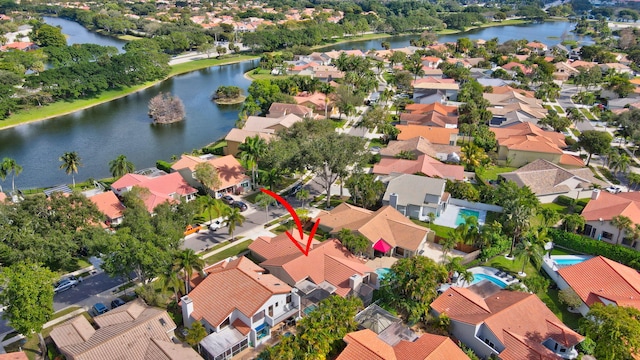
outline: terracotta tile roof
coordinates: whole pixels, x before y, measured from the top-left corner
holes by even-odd
[[[318,217],[321,221],[320,226],[331,228],[330,233],[336,233],[345,228],[355,231],[366,237],[372,245],[379,240],[382,239],[392,246],[398,246],[413,251],[417,251],[420,244],[431,230],[417,225],[390,206],[385,206],[374,212],[364,209],[343,203],[332,210],[328,214],[323,214]]]
[[[235,309],[250,318],[275,294],[282,294],[291,292],[291,287],[281,281],[270,274],[263,274],[264,270],[246,258],[241,258],[222,264],[210,269],[207,277],[187,295],[193,302],[194,310],[191,316],[197,320],[204,318],[211,326],[219,326]]]
[[[436,177],[448,179],[464,180],[464,167],[459,165],[452,165],[443,163],[426,155],[421,155],[415,160],[410,160],[394,158],[384,158],[377,164],[373,168],[373,173],[387,175],[393,173],[415,174],[420,172],[430,177]]]
[[[547,48],[547,45],[544,44],[539,42],[530,42],[526,44],[527,47],[539,49],[543,49]]]
[[[453,79],[446,78],[446,79],[428,76],[426,77],[414,80],[412,84],[414,85],[425,84],[439,83],[440,84],[454,84],[457,82]],[[417,105],[424,106],[427,104],[410,104],[406,106]],[[434,103],[442,106],[446,106],[438,103]]]
[[[305,117],[313,115],[313,110],[307,107],[299,105],[294,104],[276,103],[272,103],[269,109],[269,117],[280,117],[284,115],[290,114],[294,114],[300,117]]]
[[[583,160],[579,157],[574,155],[568,154],[564,154],[560,156],[559,164],[561,164],[571,166],[585,166],[585,164]]]
[[[349,333],[344,337],[344,341],[348,344],[342,352],[335,360],[397,360],[396,356],[392,347],[380,339],[378,337],[374,332],[368,329]]]
[[[578,189],[586,189],[595,184],[606,187],[606,183],[595,178],[589,168],[573,169],[565,169],[544,159],[538,159],[512,172],[500,174],[504,179],[513,181],[520,186],[527,186],[538,196],[542,195],[563,193]]]
[[[225,189],[237,185],[250,178],[245,174],[245,170],[233,155],[228,155],[206,160],[201,158],[183,154],[180,160],[175,163],[171,169],[178,170],[186,168],[193,172],[198,164],[201,163],[207,162],[217,169],[220,182],[220,187],[213,190]],[[171,174],[180,174],[176,172]]]
[[[450,287],[430,305],[437,313],[446,313],[452,320],[474,325],[484,323],[504,346],[512,345],[513,336],[507,334],[515,334],[519,343],[525,342],[525,346],[540,356],[548,356],[551,352],[545,353],[542,348],[530,345],[533,340],[541,342],[550,337],[566,346],[573,346],[585,339],[581,335],[566,327],[546,306],[536,295],[522,292],[503,290],[483,298],[467,288]],[[509,355],[513,350],[505,349]],[[536,338],[532,339],[531,335],[535,334]],[[521,357],[522,360],[530,357]]]
[[[458,123],[458,116],[450,116],[442,115],[436,112],[432,112],[427,114],[413,113],[404,113],[400,114],[400,120],[401,124],[405,125],[410,124],[423,126],[446,127],[457,127]]]
[[[449,337],[427,333],[423,333],[417,340],[413,342],[402,340],[393,348],[397,359],[408,360],[468,360],[469,358]]]
[[[28,360],[28,358],[25,352],[21,351],[19,352],[15,352],[4,354],[0,354],[0,360]]]
[[[108,191],[95,195],[89,198],[97,207],[99,211],[105,215],[111,220],[119,218],[123,216],[124,206],[117,197],[112,191]]]
[[[242,129],[233,128],[228,133],[225,138],[226,141],[231,141],[240,143],[244,143],[247,138],[252,137],[258,136],[266,141],[269,141],[275,136],[269,133],[258,131],[250,131]]]
[[[150,213],[159,205],[167,201],[172,202],[178,201],[177,196],[184,196],[197,193],[197,190],[190,186],[182,177],[178,172],[155,177],[147,177],[142,175],[132,174],[127,174],[112,184],[111,188],[120,191],[136,186],[148,189],[149,193],[142,199]]]
[[[249,250],[259,258],[267,260],[300,253],[299,249],[294,245],[286,234],[285,232],[275,237],[262,236],[253,241],[249,246]],[[306,246],[306,239],[300,239],[297,231],[290,232],[292,236],[297,239],[302,247]],[[321,243],[314,239],[312,242],[312,248]]]
[[[294,96],[294,100],[295,100],[297,104],[303,104],[308,102],[316,106],[316,110],[321,108],[324,109],[325,104],[325,100],[327,97],[324,93],[316,92],[312,94],[301,94],[297,96]],[[330,99],[328,103],[331,103]]]
[[[560,275],[589,307],[594,303],[601,302],[600,297],[616,303],[622,306],[630,306],[640,309],[640,275],[636,270],[601,256],[597,256],[581,263],[570,266],[564,267],[557,271]]]
[[[580,60],[576,60],[570,63],[570,65],[576,69],[580,67],[586,68],[588,69],[595,66],[598,66],[598,64],[594,62],[589,62]]]
[[[535,92],[511,87],[511,86],[506,85],[504,86],[492,86],[492,89],[491,94],[498,94],[513,93],[518,94],[522,96],[530,98],[535,99]]]
[[[614,216],[621,215],[628,217],[635,224],[640,224],[640,193],[634,192],[614,194],[604,191],[600,191],[596,200],[590,200],[585,207],[581,215],[587,221],[598,221],[602,219],[609,222]]]
[[[272,117],[250,116],[246,120],[244,125],[243,130],[264,132],[267,133],[276,133],[274,128],[278,125],[288,128],[292,126],[296,122],[302,121],[301,117],[291,113],[278,117]]]
[[[70,360],[107,360],[114,359],[175,360],[202,359],[192,348],[178,344],[174,344],[170,336],[176,328],[175,324],[164,310],[156,308],[148,307],[139,299],[112,311],[119,313],[126,313],[129,307],[143,307],[142,311],[134,318],[123,316],[117,321],[113,321],[114,317],[109,313],[95,317],[96,322],[104,325],[95,331],[84,316],[78,316],[53,329],[50,335],[63,354]],[[101,317],[109,315],[112,320],[102,321]]]
[[[558,154],[563,154],[562,148],[566,147],[564,140],[564,135],[555,132],[545,131],[533,124],[528,122],[524,122],[501,128],[491,128],[490,130],[495,133],[499,146],[505,146],[511,150],[551,153]]]
[[[426,113],[435,112],[439,113],[443,115],[453,115],[457,114],[458,107],[452,106],[443,105],[439,103],[432,103],[430,104],[410,104],[406,105],[405,110],[411,113]]]
[[[503,339],[504,338],[505,351],[501,352],[499,356],[501,360],[560,360],[561,358],[539,343],[527,338],[508,331],[504,331]]]
[[[434,127],[415,125],[397,125],[396,127],[400,132],[397,138],[399,140],[406,140],[418,137],[422,137],[434,144],[441,144],[448,145],[451,141],[452,134],[458,134],[458,129],[453,129]]]
[[[443,154],[460,153],[461,149],[459,146],[453,146],[446,144],[433,144],[428,140],[420,136],[410,139],[399,141],[390,141],[386,148],[380,149],[380,154],[383,156],[393,157],[403,151],[411,151],[417,156],[424,154],[436,158],[438,154]]]
[[[450,90],[459,90],[459,84],[457,83],[453,83],[433,82],[424,82],[420,83],[416,83],[412,85],[416,89],[429,89]]]
[[[232,323],[233,327],[237,330],[243,335],[245,336],[250,333],[252,327],[248,326],[238,318]]]
[[[112,184],[111,187],[113,189],[122,189],[134,186],[135,185],[139,185],[144,182],[148,180],[147,176],[129,173],[123,176]]]

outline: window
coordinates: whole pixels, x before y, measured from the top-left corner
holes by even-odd
[[[268,307],[268,315],[271,317],[273,317],[273,305],[272,305]]]
[[[252,319],[252,322],[257,322],[262,319],[264,318],[264,311],[260,311],[260,312],[254,315]]]
[[[292,302],[292,298],[291,294],[290,294],[286,296],[286,303],[288,304]]]
[[[279,307],[279,302],[276,302],[275,305],[276,308]]]
[[[220,328],[221,330],[229,326],[230,324],[230,317],[229,317],[227,318],[226,318],[224,322],[221,323]]]
[[[603,231],[601,237],[604,239],[611,241],[613,238],[613,234],[605,231]]]

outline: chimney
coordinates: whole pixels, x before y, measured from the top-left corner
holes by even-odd
[[[394,193],[391,193],[389,197],[389,205],[393,207],[395,209],[397,209],[398,201],[398,194]]]
[[[352,274],[354,275],[350,276],[349,281],[350,288],[355,292],[357,292],[357,290],[362,284],[362,277],[358,274]]]
[[[192,322],[192,320],[190,316],[191,314],[194,310],[194,306],[192,301],[188,296],[184,296],[181,298],[182,306],[182,310],[183,322],[185,327],[190,327]]]
[[[591,200],[597,200],[599,196],[600,192],[600,190],[598,189],[593,189],[591,197]]]

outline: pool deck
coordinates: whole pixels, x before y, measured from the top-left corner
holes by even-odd
[[[469,271],[474,274],[483,274],[495,278],[508,285],[518,283],[521,281],[513,274],[513,279],[509,279],[505,277],[500,277],[495,274],[500,270],[492,267],[479,266],[481,267],[474,267],[469,269]],[[460,279],[452,285],[454,286],[463,287],[468,287],[472,285]]]
[[[486,220],[486,216],[487,214],[486,210],[475,209],[462,207],[455,205],[449,204],[444,212],[440,214],[440,216],[434,220],[434,224],[444,226],[451,228],[457,228],[456,222],[458,215],[461,209],[466,209],[476,211],[479,213],[478,221],[479,225],[484,225]]]

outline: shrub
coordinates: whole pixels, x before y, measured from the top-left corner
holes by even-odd
[[[557,197],[555,201],[558,205],[567,206],[572,206],[574,203],[574,199],[564,195],[561,195]]]
[[[555,244],[568,249],[583,253],[596,256],[603,256],[638,270],[640,270],[640,252],[633,249],[611,244],[560,230],[554,229],[549,229],[549,234]]]
[[[542,276],[534,274],[528,274],[523,280],[524,285],[532,292],[537,293],[544,291],[548,288],[550,284],[550,280]]]
[[[596,342],[590,338],[589,337],[585,337],[583,341],[578,345],[581,351],[588,355],[592,355],[594,353],[596,345]]]
[[[567,306],[571,308],[576,309],[582,305],[582,300],[574,290],[570,287],[559,291],[558,296],[560,302]]]
[[[224,147],[220,146],[214,147],[216,146],[212,147],[204,147],[202,150],[203,153],[207,154],[220,155],[220,156],[224,155]]]
[[[162,160],[158,160],[156,163],[156,168],[160,170],[164,171],[168,173],[171,172],[171,165],[167,162]]]

